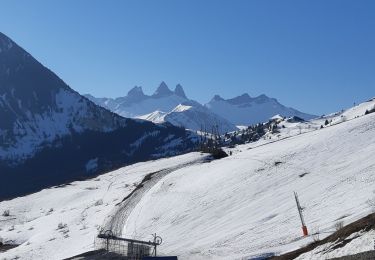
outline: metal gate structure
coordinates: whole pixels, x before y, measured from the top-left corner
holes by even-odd
[[[95,240],[95,249],[103,249],[109,252],[119,254],[124,256],[124,259],[131,260],[141,260],[145,257],[150,256],[156,256],[156,251],[157,247],[162,243],[162,238],[153,233],[153,241],[144,241],[125,238],[114,236],[111,230],[107,230],[107,231],[99,233],[99,234]]]

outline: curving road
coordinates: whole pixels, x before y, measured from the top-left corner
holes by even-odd
[[[112,215],[106,222],[104,225],[104,230],[111,230],[113,233],[113,235],[121,237],[123,232],[124,227],[129,216],[132,211],[142,198],[145,193],[146,193],[156,184],[163,178],[169,174],[175,171],[191,165],[203,163],[211,160],[210,155],[199,159],[195,161],[179,165],[174,167],[168,168],[163,169],[158,171],[147,174],[139,185],[126,197],[120,203],[116,205],[118,207]]]

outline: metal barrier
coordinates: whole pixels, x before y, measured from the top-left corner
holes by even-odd
[[[156,252],[157,246],[162,243],[162,238],[153,234],[153,241],[144,241],[125,238],[118,237],[113,235],[112,231],[108,230],[100,233],[95,240],[95,249],[103,249],[107,251],[122,255],[124,256],[124,259],[131,260],[140,260],[144,257],[153,255],[156,256]]]

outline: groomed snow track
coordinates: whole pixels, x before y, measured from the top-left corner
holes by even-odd
[[[111,230],[115,236],[121,237],[123,233],[123,230],[127,221],[128,217],[137,204],[139,203],[145,193],[146,193],[156,184],[166,176],[178,170],[192,165],[209,162],[212,160],[211,156],[207,156],[192,162],[186,163],[173,167],[167,168],[147,174],[143,179],[130,194],[125,197],[121,202],[117,204],[114,210],[113,214],[110,215],[103,226],[103,231]]]

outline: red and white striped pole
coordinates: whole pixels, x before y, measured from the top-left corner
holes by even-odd
[[[305,223],[302,212],[303,209],[302,208],[300,205],[297,193],[295,191],[294,193],[295,198],[297,206],[297,207],[301,221],[302,224],[302,228],[303,236],[308,236],[308,231],[306,226]]]

